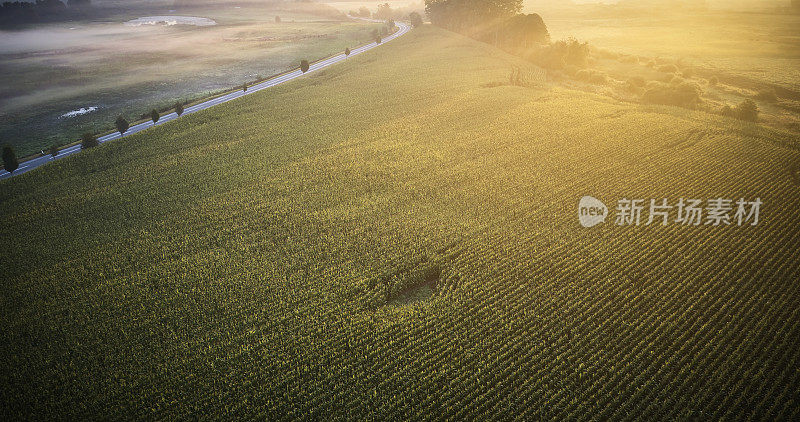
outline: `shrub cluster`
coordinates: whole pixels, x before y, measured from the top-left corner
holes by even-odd
[[[727,105],[722,108],[721,113],[724,116],[735,118],[745,121],[756,122],[758,121],[759,110],[757,104],[751,99],[746,99],[734,108]]]
[[[647,103],[667,105],[689,108],[695,108],[701,101],[702,90],[697,84],[685,81],[667,84],[655,81],[651,81],[646,85],[646,89],[642,97],[642,101]]]
[[[530,53],[526,58],[540,66],[549,69],[562,70],[570,66],[580,69],[587,68],[590,54],[588,43],[581,43],[574,39],[570,38],[571,39],[558,41],[546,46],[544,46]]]
[[[19,163],[15,153],[12,147],[8,145],[3,147],[2,156],[3,161],[4,165],[4,169],[10,173],[12,173],[19,167]]]

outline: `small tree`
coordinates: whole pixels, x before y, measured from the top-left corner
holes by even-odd
[[[351,52],[349,48],[350,47],[346,48],[344,52],[345,56],[349,56],[349,55]]]
[[[380,36],[377,36],[375,40],[376,44],[381,44],[382,40]]]
[[[242,86],[242,91],[245,92],[247,91],[247,87],[248,88],[246,83],[243,83]]]
[[[309,63],[307,60],[303,59],[304,60],[301,60],[300,68],[303,73],[307,72],[309,69],[310,68]]]
[[[84,133],[81,137],[81,147],[82,149],[86,149],[95,147],[99,145],[99,143],[96,137],[91,133],[86,132],[88,133]]]
[[[735,108],[736,117],[742,120],[753,122],[757,122],[758,120],[759,110],[757,104],[751,99],[746,99]]]
[[[115,123],[116,128],[121,135],[125,133],[129,128],[130,127],[128,122],[125,118],[120,115],[116,120]]]
[[[393,14],[393,11],[388,3],[379,4],[374,16],[376,19],[385,20],[390,19]]]
[[[372,15],[371,14],[368,8],[363,6],[359,8],[359,16],[364,18],[368,18]]]
[[[183,104],[181,102],[177,102],[174,107],[177,115],[180,116],[183,114],[184,110]]]
[[[275,16],[275,23],[281,23],[281,19],[280,16]]]
[[[387,26],[383,26],[382,28],[381,26],[381,30],[380,32],[381,36],[387,36],[389,32]]]
[[[57,156],[59,152],[59,148],[58,145],[54,144],[49,147],[49,153],[53,158]]]
[[[159,112],[155,109],[152,109],[150,113],[150,117],[154,124],[157,123],[160,118],[160,116]]]
[[[19,163],[16,156],[15,152],[11,146],[7,145],[3,147],[2,157],[4,165],[4,169],[10,173],[13,173],[19,167]]]
[[[409,19],[412,26],[414,27],[418,27],[422,25],[423,21],[421,15],[417,12],[411,12],[409,15]]]

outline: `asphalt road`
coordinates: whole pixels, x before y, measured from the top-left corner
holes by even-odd
[[[226,94],[186,108],[182,115],[186,115],[257,92],[303,76],[304,72],[298,69],[289,73],[270,79],[249,87],[246,92],[240,90]],[[79,144],[60,150],[56,158],[48,155],[21,162],[18,169],[11,174],[3,169],[0,169],[0,180],[21,174],[46,164],[72,155],[81,151],[81,145]],[[118,139],[179,118],[177,113],[173,112],[162,116],[155,125],[151,120],[131,126],[123,135],[118,132],[107,134],[98,138],[99,142],[102,143]],[[347,58],[343,53],[309,65],[309,69],[305,74],[330,66],[345,60]],[[410,28],[407,23],[395,22],[399,29],[394,33],[382,39],[382,43],[390,41],[408,32]],[[376,42],[352,49],[350,56],[357,55],[378,46]]]

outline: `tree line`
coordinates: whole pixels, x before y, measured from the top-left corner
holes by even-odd
[[[419,24],[421,24],[422,13],[424,13],[424,10],[412,4],[404,7],[400,7],[392,8],[389,3],[384,3],[378,5],[374,12],[371,12],[367,7],[363,6],[356,10],[350,10],[348,14],[355,17],[370,18],[386,21],[393,20],[410,20],[413,26],[415,17],[419,19]]]
[[[513,53],[530,48],[549,42],[550,38],[546,25],[539,14],[520,14],[522,7],[522,0],[425,0],[425,10],[432,24],[466,35],[478,40],[489,43]]]

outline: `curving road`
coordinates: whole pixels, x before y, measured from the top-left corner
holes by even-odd
[[[185,108],[183,115],[189,114],[215,106],[283,83],[305,75],[301,70],[297,69],[293,71],[248,87],[246,92],[240,90]],[[0,180],[24,173],[40,166],[76,153],[81,150],[80,143],[61,150],[55,158],[48,155],[21,162],[18,169],[12,174],[0,168]],[[157,123],[148,121],[131,126],[123,135],[118,132],[109,133],[98,138],[100,143],[115,140],[170,121],[180,117],[173,112],[160,117]],[[312,64],[306,74],[333,65],[348,58],[343,53]],[[411,29],[407,24],[400,22],[395,22],[399,29],[382,40],[383,44],[407,33]],[[359,54],[378,46],[378,43],[371,43],[351,50],[350,57]],[[368,19],[358,18],[364,20]]]

